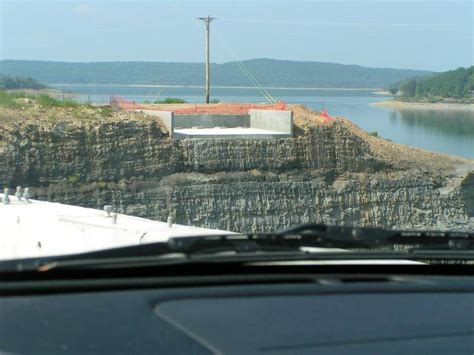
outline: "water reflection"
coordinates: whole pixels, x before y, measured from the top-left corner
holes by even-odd
[[[459,137],[472,137],[474,140],[474,112],[470,111],[442,110],[407,110],[403,109],[398,111],[392,111],[390,114],[390,120],[392,121],[399,118],[402,124],[412,128],[417,127],[422,127],[427,130],[439,132],[443,133],[443,135],[453,135]]]

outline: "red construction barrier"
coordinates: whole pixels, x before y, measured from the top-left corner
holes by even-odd
[[[249,109],[274,110],[280,110],[282,111],[287,109],[286,103],[281,101],[274,104],[253,104],[229,103],[207,104],[159,104],[155,105],[147,104],[139,104],[117,96],[112,96],[110,102],[111,106],[119,109],[128,110],[146,109],[149,110],[164,110],[171,111],[177,114],[216,114],[229,115],[248,114]]]
[[[287,106],[285,102],[281,101],[275,104],[233,103],[203,104],[143,104],[134,102],[118,96],[112,96],[110,100],[110,105],[116,109],[131,110],[137,110],[141,109],[162,111],[171,111],[177,114],[186,114],[190,115],[197,114],[237,115],[241,115],[248,114],[250,109],[271,110],[288,110]],[[323,110],[318,115],[323,118],[321,123],[326,124],[337,119],[329,115],[327,111]]]
[[[173,112],[177,114],[222,114],[224,115],[247,114],[250,109],[273,110],[286,110],[286,105],[284,102],[280,102],[276,104],[247,104],[231,103],[227,103],[208,105],[195,104],[194,106],[187,105],[183,107],[177,107],[172,109]]]
[[[330,122],[335,120],[335,118],[329,115],[326,110],[322,110],[324,111],[321,111],[320,116],[322,116],[324,118],[322,123],[325,124],[329,123]]]

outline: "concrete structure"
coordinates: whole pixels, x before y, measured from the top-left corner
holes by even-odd
[[[277,131],[246,127],[225,128],[215,127],[213,128],[191,128],[175,129],[174,136],[175,139],[207,138],[224,138],[228,139],[233,138],[245,138],[249,139],[252,138],[267,139],[272,138],[288,138],[291,136]]]
[[[33,200],[29,202],[10,196],[10,203],[0,204],[0,260],[77,253],[95,250],[154,242],[165,241],[171,237],[182,236],[228,234],[233,232],[173,224],[169,227],[170,221],[161,222],[105,211],[54,203]],[[3,202],[5,196],[0,194]]]
[[[293,136],[293,111],[269,110],[261,110],[251,109],[249,111],[250,123],[250,127],[258,129],[271,129],[275,131],[286,135]]]
[[[195,115],[185,114],[176,114],[170,111],[139,110],[148,115],[159,117],[163,122],[167,128],[171,138],[176,139],[203,138],[291,138],[293,135],[293,116],[292,111],[270,110],[265,110],[251,109],[247,115],[239,115],[199,114]]]
[[[205,128],[224,127],[228,128],[243,127],[250,127],[250,115],[204,115],[200,114],[196,115],[188,115],[174,114],[173,124],[175,129],[186,128],[191,128],[196,127]]]
[[[160,118],[162,122],[163,122],[171,136],[172,136],[173,130],[174,129],[173,124],[173,119],[174,113],[170,111],[166,111],[146,110],[137,110],[135,111],[142,112],[148,115],[153,116]]]

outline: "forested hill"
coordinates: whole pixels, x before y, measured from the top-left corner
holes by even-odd
[[[40,61],[2,60],[0,64],[0,73],[19,76],[32,77],[42,82],[49,83],[115,84],[149,84],[172,85],[204,85],[204,64],[200,63],[127,62],[104,62],[76,63]],[[264,86],[300,87],[355,88],[379,88],[386,87],[392,83],[430,74],[430,72],[413,70],[363,67],[355,65],[346,65],[330,63],[289,61],[266,59],[255,59],[242,62],[246,69]],[[218,86],[254,86],[253,82],[245,75],[237,62],[211,65],[212,84]]]
[[[42,84],[35,80],[30,77],[25,78],[16,76],[4,75],[0,73],[0,89],[8,90],[21,89],[34,89],[36,90],[46,88],[46,85]]]
[[[449,99],[455,99],[459,101],[474,101],[472,97],[472,93],[474,89],[474,66],[467,68],[459,68],[455,70],[445,72],[422,78],[415,79],[411,79],[402,83],[399,87],[399,98],[403,100],[416,101],[429,101],[434,102]],[[393,92],[397,91],[394,88]]]

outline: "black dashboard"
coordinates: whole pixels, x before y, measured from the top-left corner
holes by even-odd
[[[0,352],[16,354],[92,354],[96,353],[125,354],[213,354],[342,354],[472,354],[474,350],[474,278],[466,276],[403,276],[356,278],[319,276],[313,278],[311,282],[247,282],[193,286],[146,287],[135,289],[93,290],[87,292],[19,293],[0,297]]]

